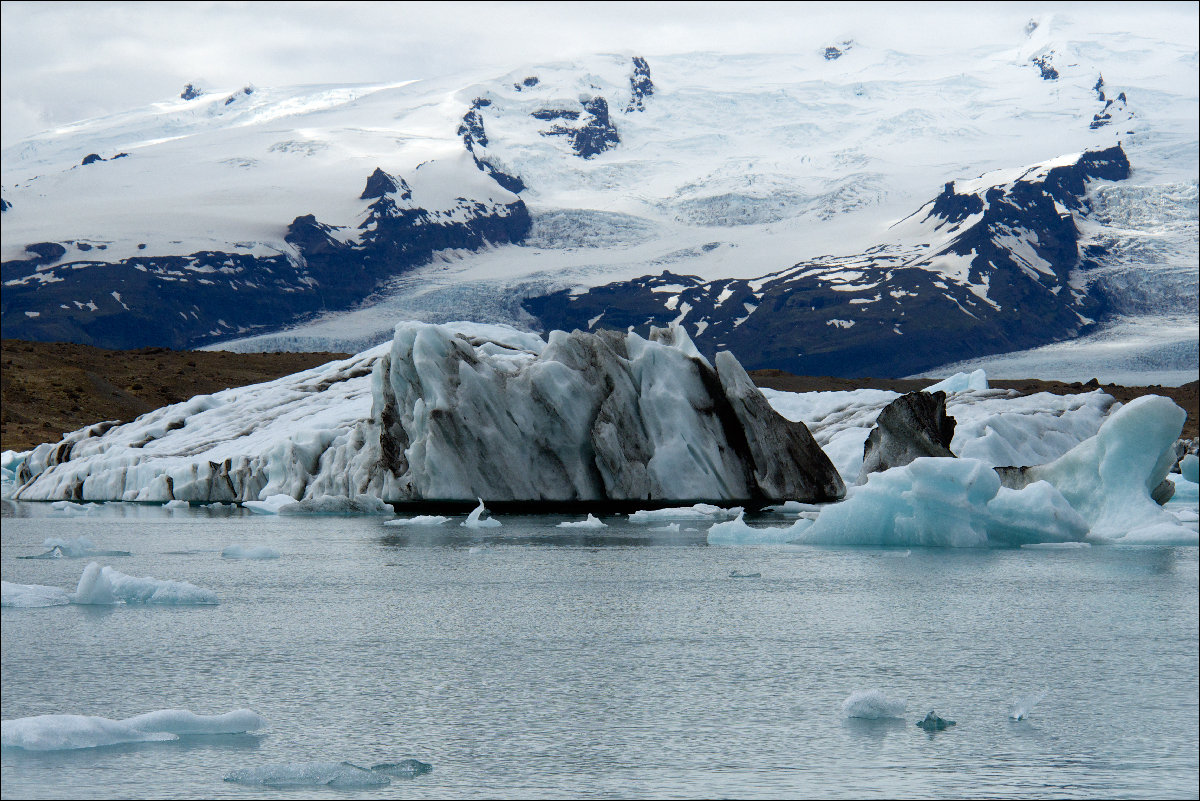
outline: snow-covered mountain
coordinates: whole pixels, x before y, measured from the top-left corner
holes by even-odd
[[[192,85],[171,101],[33,136],[3,153],[3,325],[5,337],[67,339],[111,346],[212,344],[241,349],[359,349],[389,339],[396,319],[471,319],[542,329],[686,324],[701,352],[730,347],[747,366],[842,374],[906,374],[949,362],[1067,339],[1114,315],[1195,315],[1195,271],[1179,269],[1196,246],[1197,53],[1194,44],[1090,32],[1086,20],[1046,19],[1031,27],[1014,17],[1011,45],[931,53],[850,41],[795,55],[617,55],[520,68],[502,76],[475,74],[388,85],[209,91]],[[1166,226],[1126,226],[1153,195]],[[1148,243],[1165,259],[1138,262]]]

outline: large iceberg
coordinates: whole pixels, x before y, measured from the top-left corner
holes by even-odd
[[[69,434],[60,443],[39,446],[23,461],[12,460],[18,485],[12,497],[31,500],[263,501],[282,494],[301,502],[326,496],[353,498],[366,495],[388,502],[429,499],[561,500],[764,499],[834,500],[845,495],[844,482],[805,426],[779,416],[732,355],[723,351],[710,364],[679,326],[651,330],[649,341],[633,333],[551,331],[546,340],[502,326],[401,324],[392,342],[343,361],[267,383],[199,397],[152,412],[127,425],[101,424]]]
[[[202,588],[185,581],[161,580],[150,577],[135,577],[124,574],[109,566],[102,567],[93,561],[86,568],[80,579],[75,592],[69,597],[72,603],[87,605],[107,605],[125,603],[140,603],[160,605],[209,605],[218,603],[218,598],[212,590]]]

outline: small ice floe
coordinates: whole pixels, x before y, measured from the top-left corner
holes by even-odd
[[[1049,542],[1045,543],[1027,543],[1020,546],[1023,549],[1052,550],[1073,550],[1077,549],[1090,548],[1091,544],[1087,542]]]
[[[409,518],[398,518],[384,522],[384,526],[430,526],[443,524],[449,520],[448,517],[437,515],[420,515]]]
[[[767,508],[778,513],[790,516],[805,513],[819,513],[822,507],[816,504],[804,503],[798,501],[790,500],[782,504],[769,506]]]
[[[1033,711],[1036,706],[1044,697],[1044,693],[1038,693],[1017,698],[1011,705],[1008,715],[1013,720],[1017,721],[1024,720]]]
[[[707,540],[710,545],[740,545],[785,544],[798,539],[804,531],[813,525],[814,521],[806,518],[799,518],[792,526],[752,528],[743,521],[743,513],[739,512],[735,520],[715,523],[709,530]]]
[[[390,784],[391,779],[381,771],[374,771],[344,762],[313,762],[272,765],[234,771],[223,778],[228,782],[277,788],[327,787],[340,788],[355,788],[382,787]]]
[[[842,712],[845,717],[875,720],[882,719],[901,718],[906,712],[906,702],[891,699],[878,689],[854,692],[842,702]]]
[[[98,563],[93,562],[88,565],[80,579],[75,592],[70,597],[71,603],[87,605],[107,605],[125,603],[139,603],[163,605],[211,605],[219,602],[215,592],[184,581],[160,580],[150,577],[138,578],[121,573],[110,566],[101,567]]]
[[[288,505],[296,503],[295,499],[289,495],[285,494],[277,494],[266,497],[266,499],[257,501],[253,500],[243,502],[243,507],[260,514],[278,514],[280,509]]]
[[[275,549],[268,546],[253,546],[231,545],[224,548],[221,553],[221,556],[226,559],[242,559],[257,560],[276,559],[280,558],[280,553]]]
[[[652,527],[648,531],[657,532],[661,532],[680,533],[680,523],[671,523],[664,526]],[[693,528],[688,530],[694,530]]]
[[[647,524],[653,522],[676,520],[713,520],[724,517],[735,517],[743,511],[742,507],[736,507],[728,509],[706,503],[699,503],[689,507],[682,507],[651,510],[642,510],[629,514],[629,522],[636,524]]]
[[[48,538],[43,542],[43,546],[50,549],[42,554],[18,557],[24,559],[90,558],[99,557],[130,556],[128,551],[106,551],[98,550],[92,540],[85,536],[81,536],[72,540],[67,540],[60,538]]]
[[[931,710],[923,720],[919,721],[914,725],[928,731],[939,731],[956,725],[956,721],[943,719],[935,713],[937,712]]]
[[[94,511],[102,508],[100,504],[93,503],[82,504],[69,501],[56,501],[51,504],[51,508],[59,514],[54,516],[84,516]]]
[[[70,599],[66,591],[59,587],[40,585],[29,585],[12,583],[4,581],[0,583],[0,606],[16,608],[37,608],[64,605],[70,603]]]
[[[225,714],[209,716],[198,715],[186,710],[161,710],[121,720],[81,715],[45,715],[2,721],[2,747],[41,751],[78,749],[137,742],[177,740],[181,735],[235,734],[256,731],[267,726],[266,720],[251,710],[240,709]]]
[[[487,511],[482,500],[483,499],[479,499],[479,506],[474,509],[469,515],[466,521],[459,525],[470,528],[481,528],[500,527],[502,524],[493,517],[481,519],[481,515]]]
[[[352,497],[322,495],[298,501],[286,494],[277,494],[260,501],[245,501],[243,506],[261,514],[292,515],[363,515],[392,514],[394,510],[389,504],[374,496],[360,495]]]
[[[190,509],[190,503],[185,500],[173,499],[163,504],[163,508],[172,510],[181,509]]]
[[[729,574],[729,578],[761,578],[761,572],[743,573],[733,569]]]
[[[431,772],[433,768],[432,764],[409,758],[395,763],[386,763],[376,764],[371,767],[372,771],[394,777],[411,778]]]
[[[589,513],[586,520],[575,522],[564,521],[559,523],[556,527],[567,528],[594,529],[606,528],[607,525]]]

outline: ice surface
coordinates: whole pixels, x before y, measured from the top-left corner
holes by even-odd
[[[433,768],[432,764],[409,758],[395,763],[383,763],[370,766],[372,771],[386,775],[396,777],[410,778],[431,772]]]
[[[1024,720],[1044,697],[1044,693],[1037,693],[1017,698],[1010,706],[1009,717],[1014,720]]]
[[[221,553],[222,557],[228,559],[249,559],[253,560],[270,559],[276,559],[280,558],[280,554],[276,549],[266,546],[251,546],[231,545],[224,548]]]
[[[292,496],[284,494],[274,494],[260,501],[256,500],[247,501],[243,502],[243,506],[256,513],[263,514],[278,514],[280,509],[286,506],[295,504],[296,502]]]
[[[813,520],[801,518],[789,527],[770,527],[754,528],[743,521],[744,513],[740,512],[734,520],[717,523],[710,528],[707,535],[707,542],[711,545],[743,545],[784,544],[795,541],[806,530],[814,524]]]
[[[358,495],[353,498],[325,495],[318,496],[280,506],[277,513],[281,515],[380,515],[393,513],[392,507],[378,498],[367,495]]]
[[[1200,458],[1195,454],[1186,454],[1180,464],[1182,478],[1193,484],[1200,484]]]
[[[985,524],[989,543],[1014,545],[1079,542],[1088,534],[1088,524],[1069,504],[1060,492],[1046,481],[1037,481],[1018,491],[1001,487],[997,494],[987,505],[988,518]]]
[[[699,503],[689,507],[678,507],[653,510],[643,510],[628,514],[629,522],[636,524],[646,524],[666,520],[711,520],[723,517],[732,517],[738,515],[743,511],[741,507],[726,509],[711,504]]]
[[[72,603],[90,605],[105,605],[121,603],[140,603],[169,605],[218,604],[218,598],[213,591],[189,583],[170,580],[160,580],[150,577],[139,578],[126,575],[109,566],[102,567],[97,563],[92,561],[83,572],[75,592],[70,597]]]
[[[238,770],[225,776],[225,781],[251,785],[258,785],[275,788],[297,788],[326,786],[336,788],[363,788],[388,786],[392,780],[383,773],[359,767],[347,762],[307,762],[303,763],[291,763]]]
[[[482,519],[481,515],[487,511],[482,500],[483,499],[479,499],[479,504],[468,516],[467,520],[459,525],[470,528],[483,528],[500,527],[502,524],[493,517]]]
[[[606,528],[607,525],[589,513],[586,520],[582,521],[572,522],[568,521],[560,522],[557,527],[567,528],[592,529]]]
[[[425,526],[440,525],[448,521],[449,517],[433,515],[419,515],[409,518],[398,518],[384,522],[384,526]]]
[[[163,508],[168,509],[187,509],[191,507],[188,501],[176,499],[167,502],[163,504]]]
[[[922,391],[929,392],[943,391],[948,394],[968,391],[989,389],[986,373],[983,369],[977,369],[969,374],[961,372],[927,387]]]
[[[39,585],[26,585],[2,581],[2,598],[0,606],[6,607],[27,608],[45,607],[63,605],[70,603],[70,599],[66,591],[58,587]]]
[[[881,691],[877,689],[853,692],[842,704],[842,712],[845,717],[852,718],[875,719],[900,718],[904,716],[906,709],[906,703],[902,701],[896,701],[889,698]]]
[[[255,731],[266,726],[266,720],[250,710],[241,709],[220,715],[201,716],[186,710],[161,710],[121,720],[81,715],[44,715],[3,721],[2,746],[30,750],[68,750],[138,742],[176,740],[181,735],[227,734]]]

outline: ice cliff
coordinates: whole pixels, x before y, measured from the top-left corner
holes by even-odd
[[[648,340],[632,333],[552,331],[545,340],[500,325],[401,323],[392,342],[343,361],[267,383],[200,397],[155,411],[127,424],[101,424],[66,435],[60,443],[39,446],[18,468],[12,497],[26,500],[257,501],[283,494],[299,500],[369,495],[389,502],[430,499],[549,500],[779,499],[834,500],[846,494],[842,478],[803,423],[789,421],[775,411],[732,355],[720,352],[712,363],[699,353],[681,327],[652,329]]]

